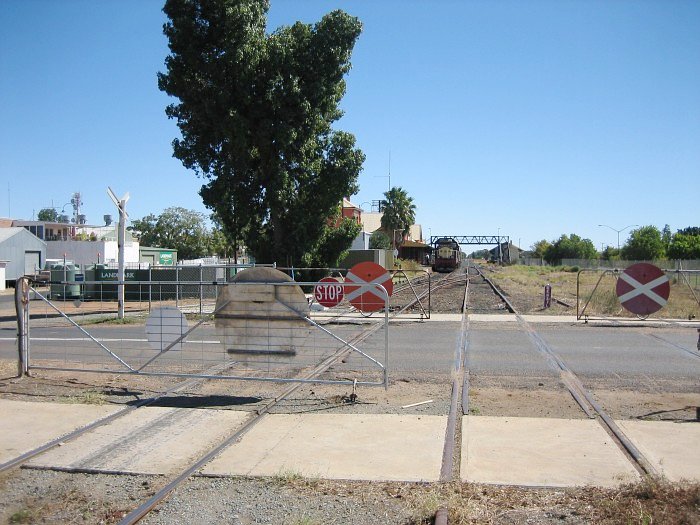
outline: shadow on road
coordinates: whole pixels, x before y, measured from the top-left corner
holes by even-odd
[[[164,397],[154,402],[149,404],[149,406],[180,408],[206,408],[217,407],[238,406],[258,403],[263,399],[259,397],[245,397],[218,395],[211,395],[209,396],[178,396]],[[134,400],[125,404],[130,405],[138,404],[142,401]]]

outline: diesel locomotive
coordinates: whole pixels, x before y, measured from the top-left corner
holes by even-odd
[[[441,237],[435,243],[433,254],[432,270],[436,272],[450,272],[459,267],[462,261],[462,253],[459,245],[452,237]]]

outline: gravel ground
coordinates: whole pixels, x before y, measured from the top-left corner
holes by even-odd
[[[487,524],[502,525],[531,524],[558,525],[659,523],[692,525],[700,522],[700,485],[670,484],[648,481],[615,489],[582,488],[568,489],[534,489],[460,483],[428,484],[337,482],[301,478],[289,474],[265,479],[233,478],[193,478],[177,490],[158,508],[140,522],[146,524],[218,523],[236,525],[268,524],[273,525],[385,525],[417,525],[430,523],[438,507],[448,506],[450,524]],[[161,477],[72,474],[60,472],[19,469],[0,475],[0,523],[95,524],[115,524],[141,501],[153,494],[164,481]]]

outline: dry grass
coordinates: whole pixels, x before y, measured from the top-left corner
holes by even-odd
[[[579,300],[581,310],[588,303],[585,313],[589,315],[598,315],[636,317],[621,307],[615,292],[617,278],[615,274],[600,271],[584,270],[579,273],[576,268],[523,266],[517,266],[493,267],[488,276],[511,297],[516,307],[524,313],[536,313],[542,310],[544,286],[549,283],[552,288],[552,296],[575,307],[564,311],[558,304],[543,313],[563,313],[575,314],[578,278]],[[700,306],[695,297],[700,297],[700,288],[694,278],[688,282],[683,274],[669,274],[671,289],[668,304],[653,317],[677,319],[700,319]]]
[[[14,524],[56,523],[71,524],[100,523],[116,523],[125,515],[125,511],[117,508],[113,505],[90,497],[82,492],[74,489],[66,490],[56,489],[56,497],[46,498],[39,498],[28,496],[17,509],[9,509],[7,523]]]
[[[59,400],[60,402],[70,404],[79,404],[102,405],[107,402],[107,396],[102,392],[91,390],[85,390],[64,397]]]
[[[273,487],[296,492],[301,500],[318,501],[321,496],[332,496],[336,499],[360,502],[364,505],[380,505],[388,511],[393,508],[407,516],[405,525],[430,525],[438,509],[448,508],[450,525],[513,525],[522,523],[582,525],[592,523],[607,525],[649,525],[653,524],[688,525],[700,523],[700,483],[671,483],[650,479],[612,489],[589,487],[562,489],[536,489],[455,482],[445,483],[390,483],[335,481],[304,477],[293,471],[288,471],[267,480]],[[129,478],[120,483],[113,477],[98,478],[95,483],[73,482],[71,477],[57,474],[56,479],[65,481],[36,487],[7,501],[6,507],[0,509],[1,523],[53,523],[116,524],[138,500],[152,494],[156,487],[148,481],[130,483]],[[296,525],[314,525],[320,521],[301,511],[287,522]],[[13,474],[0,475],[0,491],[9,491],[14,483]]]
[[[310,497],[315,493],[330,494],[367,500],[391,499],[397,501],[408,510],[412,518],[407,525],[426,525],[432,523],[438,509],[447,507],[449,514],[448,522],[453,525],[537,523],[598,524],[608,525],[625,524],[648,525],[652,524],[687,525],[700,523],[700,483],[671,483],[650,479],[612,489],[589,487],[562,489],[536,489],[483,485],[457,482],[424,484],[315,481],[309,482],[300,476],[288,479],[287,485]]]

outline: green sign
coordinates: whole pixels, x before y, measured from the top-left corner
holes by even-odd
[[[173,265],[174,263],[174,253],[172,252],[160,252],[159,257],[159,264],[162,265]]]

